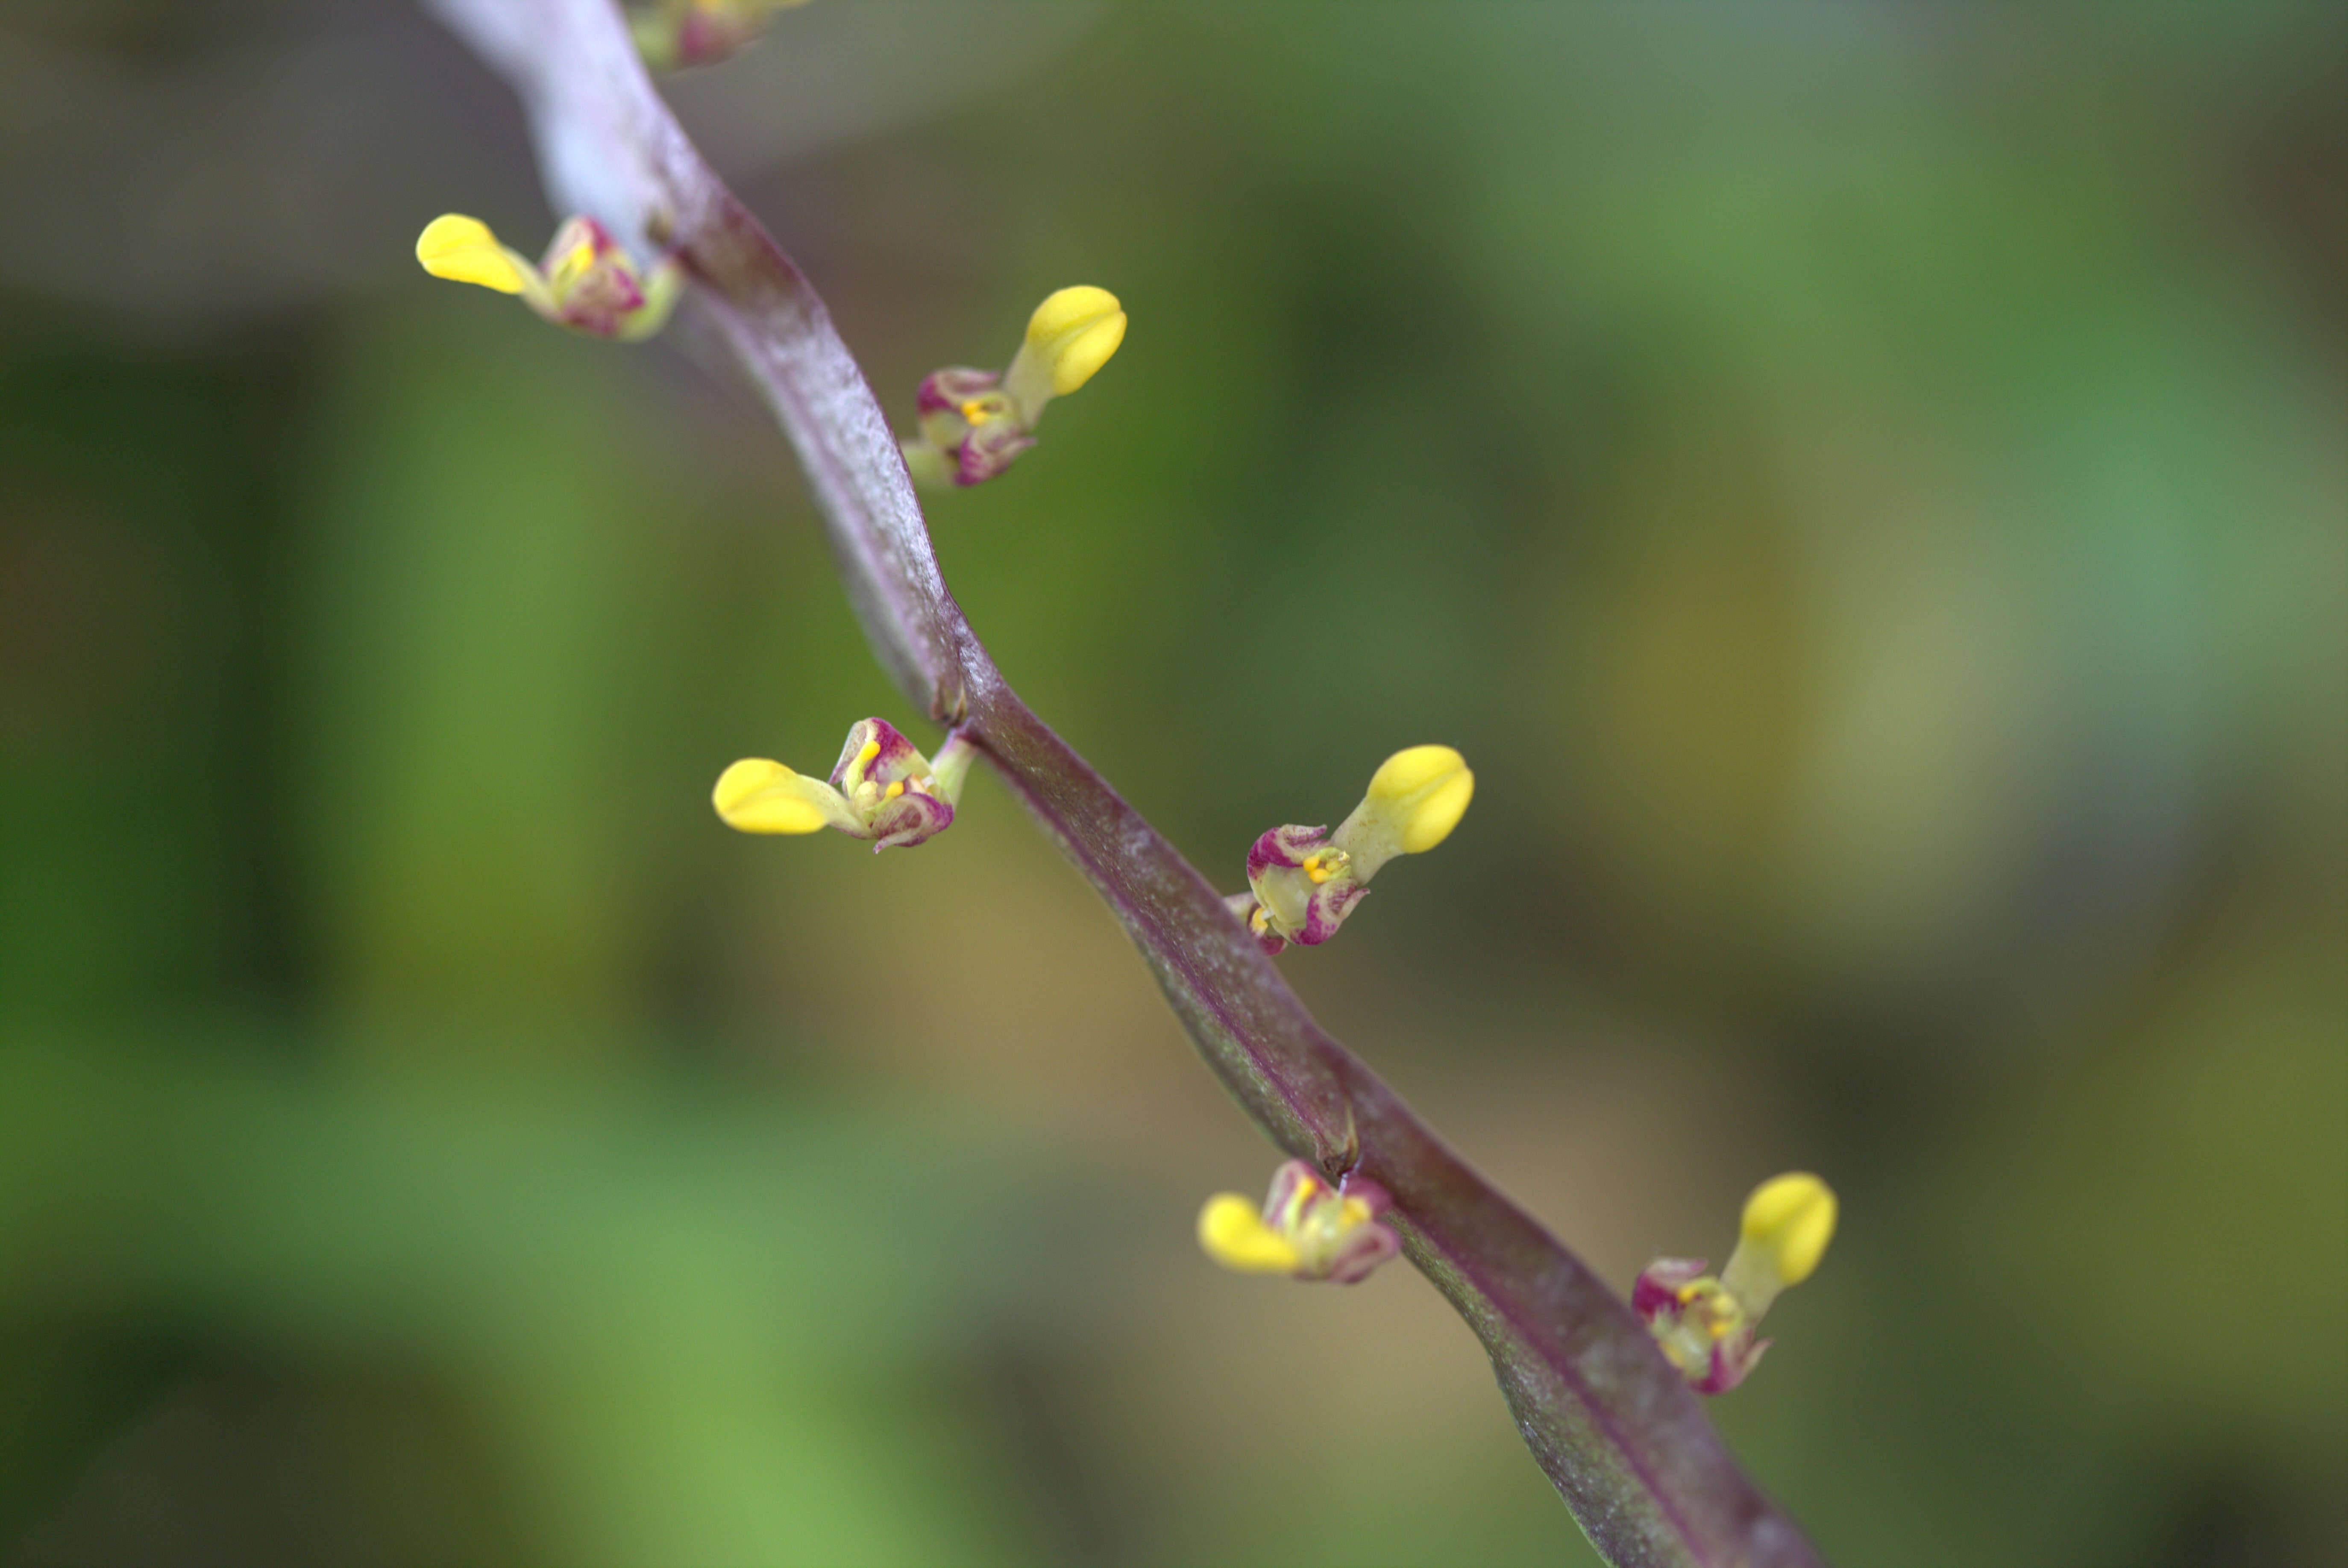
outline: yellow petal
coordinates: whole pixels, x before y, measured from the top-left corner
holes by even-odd
[[[827,783],[801,776],[772,760],[753,758],[736,762],[723,772],[712,797],[718,814],[729,826],[747,833],[805,834],[836,824],[848,816],[846,804]]]
[[[1126,333],[1128,318],[1121,311],[1082,333],[1064,345],[1052,361],[1055,395],[1066,395],[1081,387],[1117,352]]]
[[[434,220],[417,239],[417,256],[423,268],[437,277],[476,284],[510,294],[524,292],[525,281],[520,268],[485,224],[471,217],[449,213]]]
[[[1835,1232],[1838,1205],[1834,1192],[1816,1175],[1797,1172],[1780,1175],[1760,1185],[1748,1199],[1743,1213],[1740,1250],[1753,1247],[1770,1262],[1782,1285],[1799,1284],[1815,1271]]]
[[[1128,324],[1116,296],[1098,287],[1081,285],[1056,291],[1031,315],[1026,341],[1050,366],[1053,394],[1063,396],[1080,388],[1117,351]]]
[[[1298,1267],[1299,1257],[1293,1245],[1264,1224],[1255,1204],[1239,1194],[1226,1193],[1212,1197],[1201,1211],[1197,1226],[1200,1244],[1210,1257],[1225,1268],[1242,1273],[1291,1274]]]
[[[1033,313],[1027,328],[1027,340],[1040,346],[1075,327],[1122,311],[1118,299],[1107,291],[1088,284],[1062,288],[1047,297]]]
[[[1400,851],[1417,854],[1437,846],[1454,830],[1472,799],[1474,779],[1460,753],[1448,746],[1426,745],[1406,748],[1389,758],[1375,774],[1366,794],[1371,802],[1395,802],[1396,810],[1380,814],[1397,826]]]
[[[1440,745],[1423,745],[1406,748],[1389,757],[1375,773],[1366,794],[1375,799],[1398,799],[1412,794],[1450,773],[1465,769],[1464,757],[1455,748]]]
[[[1472,799],[1474,781],[1472,773],[1463,769],[1431,791],[1416,808],[1403,829],[1402,848],[1406,853],[1417,853],[1432,849],[1445,840],[1459,821]]]

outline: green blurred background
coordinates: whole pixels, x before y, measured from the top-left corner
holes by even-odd
[[[1393,869],[1337,943],[1281,962],[1324,1020],[1619,1287],[1654,1253],[1722,1253],[1755,1180],[1808,1166],[1843,1193],[1836,1252],[1771,1317],[1777,1351],[1716,1413],[1741,1455],[1842,1563],[2337,1563],[2348,1546],[2348,27],[2336,5],[821,4],[740,60],[672,86],[709,153],[805,264],[898,420],[927,369],[1005,358],[1034,301],[1079,280],[1123,296],[1128,345],[1007,478],[931,509],[949,580],[1032,703],[1226,887],[1262,827],[1334,820],[1390,749],[1454,741],[1479,773],[1478,805],[1441,852]],[[578,341],[412,265],[416,231],[454,208],[533,253],[551,229],[513,100],[453,39],[393,0],[11,0],[0,20],[0,1561],[20,1564],[1523,1563],[1591,1560],[1510,1426],[1472,1337],[1407,1269],[1340,1293],[1220,1274],[1189,1236],[1206,1193],[1262,1185],[1274,1158],[1199,1066],[1109,916],[984,776],[953,833],[911,854],[726,833],[706,791],[739,755],[823,767],[859,716],[916,725],[857,642],[785,445],[684,323],[647,349]]]

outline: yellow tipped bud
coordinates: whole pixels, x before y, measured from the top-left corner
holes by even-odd
[[[437,277],[480,285],[508,294],[523,293],[527,276],[521,265],[499,243],[490,230],[477,219],[458,214],[447,214],[434,220],[423,232],[417,243],[417,258],[425,270]]]
[[[1473,798],[1474,779],[1458,750],[1441,745],[1422,745],[1395,753],[1378,767],[1364,798],[1334,833],[1291,823],[1261,835],[1247,857],[1250,892],[1256,907],[1247,917],[1265,951],[1278,953],[1288,942],[1312,945],[1329,940],[1366,892],[1366,884],[1390,860],[1401,854],[1424,852],[1440,844],[1457,826]]]
[[[1101,288],[1080,285],[1058,290],[1035,309],[1027,326],[1026,346],[1049,367],[1052,394],[1062,397],[1081,387],[1116,353],[1126,333],[1127,318],[1117,297]]]
[[[1399,823],[1400,847],[1405,853],[1420,853],[1439,844],[1454,830],[1473,798],[1473,778],[1459,752],[1447,746],[1427,745],[1410,748],[1391,757],[1375,774],[1368,791],[1370,799],[1396,801],[1405,808]]]
[[[1668,1357],[1701,1393],[1720,1394],[1736,1387],[1757,1363],[1769,1342],[1756,1339],[1756,1329],[1779,1294],[1807,1278],[1818,1265],[1833,1234],[1837,1215],[1836,1195],[1815,1175],[1796,1171],[1773,1178],[1754,1190],[1744,1208],[1739,1239],[1727,1264],[1717,1277],[1705,1274],[1702,1259],[1657,1258],[1641,1274],[1633,1288],[1632,1305]]]
[[[753,758],[737,761],[724,771],[714,790],[713,800],[719,817],[739,831],[772,834],[806,834],[837,824],[849,813],[838,792],[824,782],[801,776],[772,760]]]
[[[921,384],[919,434],[901,442],[909,471],[918,483],[973,485],[996,477],[1035,441],[1035,428],[1049,403],[1083,387],[1117,350],[1126,333],[1127,318],[1116,296],[1097,287],[1077,286],[1056,290],[1032,313],[1024,340],[1003,373],[953,366],[934,371]]]
[[[1354,852],[1360,864],[1359,875],[1365,880],[1394,854],[1424,852],[1441,843],[1457,824],[1473,798],[1474,779],[1459,751],[1445,745],[1422,745],[1393,754],[1377,770],[1361,804],[1332,840]]]
[[[1234,1272],[1290,1274],[1298,1269],[1301,1257],[1295,1245],[1265,1224],[1255,1204],[1240,1194],[1223,1193],[1211,1198],[1200,1212],[1198,1223],[1198,1238],[1202,1250],[1216,1263]]]
[[[1782,1287],[1799,1284],[1815,1271],[1834,1234],[1838,1206],[1834,1192],[1816,1175],[1797,1172],[1780,1175],[1765,1182],[1753,1192],[1744,1208],[1739,1252],[1754,1249],[1771,1264]]]

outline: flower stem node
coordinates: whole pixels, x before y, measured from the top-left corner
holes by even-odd
[[[652,69],[665,70],[716,63],[759,37],[776,12],[805,4],[805,0],[658,0],[657,4],[633,12],[630,24],[640,54]]]
[[[934,372],[922,382],[918,397],[919,433],[901,442],[909,469],[918,483],[972,486],[998,475],[1035,441],[1034,429],[1048,402],[1079,389],[1113,356],[1124,338],[1128,320],[1116,296],[1097,287],[1076,286],[1053,293],[1032,315],[1025,339],[1007,369],[998,372],[954,366]]]
[[[1341,1187],[1332,1187],[1310,1163],[1292,1159],[1279,1167],[1261,1211],[1241,1194],[1225,1193],[1210,1198],[1200,1212],[1197,1228],[1200,1246],[1213,1261],[1234,1272],[1285,1274],[1302,1280],[1353,1284],[1398,1253],[1399,1237],[1377,1219],[1391,1204],[1391,1198],[1379,1184],[1360,1177],[1348,1178]]]
[[[800,775],[778,763],[759,758],[738,761],[724,770],[713,793],[719,818],[738,830],[756,833],[805,834],[828,827],[874,844],[875,851],[919,844],[949,827],[975,750],[959,732],[950,738],[933,764],[887,722],[875,717],[857,722],[828,781]]]
[[[419,236],[416,255],[425,270],[436,276],[519,295],[542,318],[584,335],[633,342],[652,335],[664,324],[681,291],[681,273],[674,256],[664,255],[646,272],[592,218],[573,215],[560,227],[542,262],[535,265],[500,242],[479,219],[448,213],[433,221]]]
[[[1635,1281],[1632,1305],[1667,1357],[1701,1394],[1721,1394],[1737,1386],[1758,1362],[1771,1342],[1755,1340],[1755,1330],[1779,1293],[1808,1277],[1817,1268],[1833,1234],[1838,1211],[1836,1196],[1818,1176],[1789,1172],[1765,1182],[1746,1200],[1737,1246],[1718,1277],[1708,1274],[1703,1259],[1658,1258]]]
[[[1226,901],[1269,953],[1279,953],[1291,942],[1312,946],[1326,941],[1367,892],[1366,882],[1395,855],[1426,851],[1441,842],[1457,825],[1473,796],[1474,779],[1458,752],[1450,747],[1426,744],[1394,754],[1378,769],[1363,800],[1333,834],[1325,827],[1282,826],[1262,834],[1250,850],[1246,867],[1251,892]]]

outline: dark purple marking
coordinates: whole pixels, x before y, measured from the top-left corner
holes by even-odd
[[[1247,859],[1247,874],[1251,882],[1271,867],[1301,868],[1304,858],[1323,844],[1328,829],[1324,826],[1307,827],[1286,825],[1264,831],[1251,845]]]
[[[1695,1392],[1705,1395],[1719,1395],[1732,1390],[1748,1377],[1773,1341],[1754,1342],[1749,1328],[1731,1335],[1714,1346],[1707,1377],[1692,1384]]]
[[[945,830],[953,821],[953,808],[942,799],[909,789],[902,794],[884,803],[875,813],[870,826],[877,837],[873,852],[893,847],[912,847]]]
[[[950,412],[959,415],[963,404],[996,388],[1001,378],[998,373],[964,367],[950,367],[933,372],[921,382],[917,396],[917,408],[922,414]]]
[[[1035,438],[1016,419],[1007,415],[983,418],[972,428],[956,450],[955,483],[964,486],[983,482],[1005,470],[1023,452],[1035,444]]]
[[[1704,1274],[1708,1264],[1704,1259],[1666,1259],[1652,1262],[1634,1281],[1632,1298],[1632,1310],[1651,1325],[1656,1316],[1666,1312],[1676,1317],[1679,1309],[1678,1290]]]
[[[1353,909],[1371,891],[1348,878],[1336,877],[1316,887],[1307,903],[1307,916],[1304,927],[1294,939],[1302,944],[1317,945],[1332,937]]]

